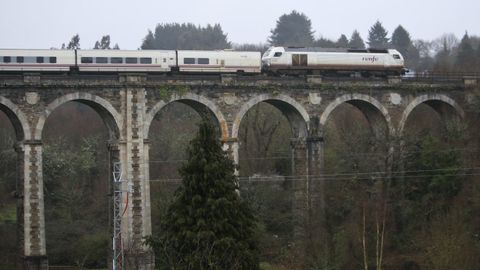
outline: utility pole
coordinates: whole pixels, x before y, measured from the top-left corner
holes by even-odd
[[[113,237],[112,241],[113,255],[113,270],[123,270],[124,262],[124,252],[122,238],[122,218],[127,208],[128,204],[128,190],[122,190],[122,183],[125,182],[122,178],[122,170],[120,162],[113,162],[113,215]],[[127,201],[124,209],[122,206],[123,192],[127,193]]]

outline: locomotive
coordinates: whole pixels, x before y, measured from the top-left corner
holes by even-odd
[[[344,74],[360,73],[365,76],[374,75],[400,75],[405,73],[403,56],[396,50],[392,49],[365,49],[317,48],[296,48],[272,47],[264,53],[262,60],[262,70],[267,73],[278,74]]]
[[[360,73],[364,75],[376,74],[385,75],[401,75],[404,71],[404,59],[398,51],[392,49],[384,50],[378,50],[370,49],[364,50],[342,49],[271,47],[262,56],[260,52],[250,51],[218,50],[78,50],[40,50],[0,49],[0,71],[65,72],[74,70],[81,72],[136,72],[159,73],[214,74],[232,73],[251,74],[259,74],[263,73],[280,75],[289,74],[347,74]]]

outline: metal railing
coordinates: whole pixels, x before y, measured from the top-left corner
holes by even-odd
[[[419,72],[412,74],[407,74],[402,77],[402,81],[436,83],[458,83],[462,82],[466,79],[480,79],[480,73],[472,72],[466,72],[462,73],[456,72],[434,72],[426,71],[424,72]]]

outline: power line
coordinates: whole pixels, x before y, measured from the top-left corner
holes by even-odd
[[[397,171],[387,172],[372,172],[354,173],[332,174],[304,175],[276,176],[264,176],[238,177],[239,182],[274,182],[297,181],[302,181],[308,178],[314,181],[351,180],[371,180],[374,178],[384,178],[389,177],[388,174],[392,177],[400,175],[403,179],[420,178],[426,178],[438,176],[475,176],[480,175],[480,171],[476,173],[468,173],[465,171],[471,171],[480,170],[480,167],[473,167],[471,168],[450,168],[426,170]],[[183,180],[180,178],[168,178],[164,179],[148,180],[152,182],[179,182]],[[447,172],[449,171],[460,171],[459,173],[441,174],[436,173],[422,174],[426,172]],[[372,176],[378,175],[382,175],[383,173],[384,177],[377,176],[372,178]],[[415,175],[411,175],[411,173],[415,173]]]
[[[420,150],[404,151],[397,151],[397,153],[405,155],[406,154],[412,154],[426,152],[457,152],[476,153],[480,153],[480,147],[475,148],[454,148],[442,149],[431,151]],[[345,157],[360,156],[379,156],[384,157],[391,156],[387,149],[384,153],[374,152],[368,152],[350,153]],[[291,156],[282,156],[257,157],[239,158],[239,161],[250,160],[274,160],[291,159]],[[148,161],[151,163],[175,163],[186,162],[188,159],[175,159],[167,160],[169,159],[157,160],[153,159]],[[290,153],[290,151],[278,151],[279,154],[284,153]],[[297,159],[305,159],[307,158],[301,157],[294,157]]]

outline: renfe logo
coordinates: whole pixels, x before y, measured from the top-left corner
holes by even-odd
[[[368,62],[372,62],[373,63],[379,60],[380,59],[374,56],[370,56],[372,57],[362,57],[362,61]]]

